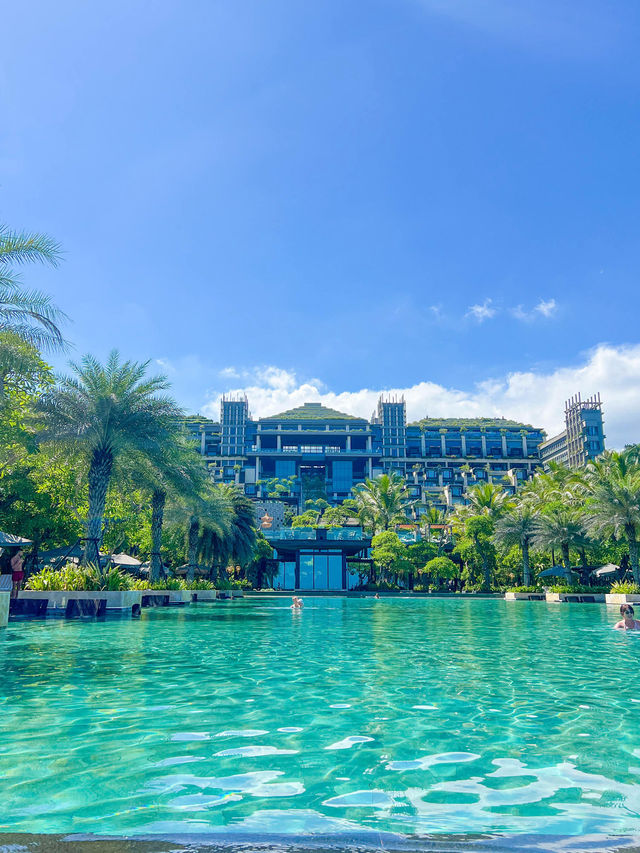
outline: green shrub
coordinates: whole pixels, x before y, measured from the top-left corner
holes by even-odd
[[[203,580],[195,580],[190,583],[186,583],[186,588],[192,590],[212,590],[216,588],[213,583],[209,581]]]
[[[42,591],[120,591],[134,588],[134,582],[131,577],[114,567],[102,572],[94,565],[80,566],[70,563],[57,571],[47,567],[30,577],[25,585],[27,589]]]
[[[517,593],[542,592],[539,588],[535,586],[516,586],[512,587],[509,587],[504,591],[509,592]]]
[[[613,582],[609,591],[612,593],[625,594],[640,594],[640,585],[632,582],[620,581]]]
[[[189,588],[184,580],[177,578],[168,578],[166,579],[162,579],[151,582],[148,580],[138,579],[133,582],[133,588],[137,590],[180,590]]]

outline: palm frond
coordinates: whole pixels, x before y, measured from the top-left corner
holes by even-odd
[[[22,264],[36,262],[45,263],[55,267],[59,263],[61,255],[61,248],[59,243],[47,236],[38,233],[18,232],[11,230],[6,226],[0,226],[0,264],[5,265]]]

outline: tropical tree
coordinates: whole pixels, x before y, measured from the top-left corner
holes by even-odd
[[[114,349],[104,366],[87,354],[79,364],[71,363],[74,376],[62,376],[53,388],[43,396],[37,407],[43,424],[40,441],[55,445],[74,458],[82,455],[88,465],[88,504],[87,537],[84,560],[98,563],[106,498],[116,459],[122,454],[136,451],[158,458],[162,445],[171,440],[176,420],[182,413],[173,400],[164,393],[170,386],[165,376],[146,377],[149,362],[122,361]]]
[[[459,565],[448,557],[444,556],[438,556],[428,561],[425,565],[422,571],[429,577],[434,577],[441,580],[452,580],[457,577],[460,569]]]
[[[370,527],[375,531],[386,531],[395,523],[406,521],[407,512],[414,503],[410,501],[404,479],[398,474],[394,472],[390,474],[384,474],[374,480],[366,479],[364,483],[355,487],[353,491],[358,509],[358,513],[363,525]]]
[[[163,564],[161,552],[165,509],[168,498],[173,500],[190,499],[196,500],[201,493],[208,478],[206,465],[192,442],[177,423],[167,440],[149,452],[134,451],[119,456],[119,469],[115,479],[120,483],[130,482],[133,487],[142,488],[151,496],[151,547],[149,580],[156,581],[161,577]]]
[[[629,550],[629,558],[635,583],[640,583],[639,552],[640,524],[640,464],[636,447],[623,452],[606,451],[597,459],[588,463],[585,479],[587,491],[589,496],[585,510],[585,526],[590,533],[602,537],[612,537],[616,539],[626,539]]]
[[[255,551],[257,534],[255,510],[253,502],[247,497],[242,489],[236,485],[228,484],[217,485],[218,490],[226,500],[230,509],[231,517],[231,526],[229,548],[232,559],[240,565],[245,566],[252,560]]]
[[[373,537],[372,542],[371,556],[376,567],[380,569],[383,578],[386,573],[392,573],[398,576],[403,576],[411,571],[413,567],[409,558],[407,546],[401,541],[397,533],[387,530],[379,533]]]
[[[459,514],[463,516],[483,515],[496,520],[508,507],[510,496],[499,486],[492,483],[482,483],[472,487],[465,493],[466,504],[460,508]]]
[[[37,262],[57,267],[60,257],[60,247],[56,242],[44,235],[15,232],[0,224],[0,332],[11,332],[41,350],[50,351],[65,349],[66,343],[60,330],[60,324],[67,318],[54,304],[51,297],[37,290],[27,290],[22,286],[20,276],[14,268],[30,263]]]
[[[530,503],[520,499],[516,506],[507,510],[496,522],[495,527],[494,540],[498,545],[507,550],[515,545],[520,547],[522,555],[523,584],[528,587],[531,582],[530,559],[530,547],[538,528],[538,514]]]
[[[559,549],[562,555],[562,561],[568,577],[571,569],[570,552],[571,548],[580,548],[586,546],[588,542],[580,510],[571,506],[567,507],[556,502],[548,505],[539,513],[537,528],[533,538],[533,544],[541,549],[550,550]]]
[[[188,582],[194,581],[196,570],[201,563],[209,566],[210,574],[213,574],[216,564],[226,564],[231,556],[232,522],[232,512],[227,495],[207,479],[202,490],[196,494],[176,496],[167,509],[167,515],[170,521],[186,529],[187,570],[186,577]]]
[[[495,548],[493,542],[496,522],[509,507],[509,495],[498,486],[490,482],[474,486],[465,493],[466,504],[457,508],[453,521],[455,527],[461,538],[456,549],[458,553],[467,555],[469,551],[468,542],[472,544],[481,561],[483,580],[483,588],[488,591],[491,587],[491,567],[495,560]]]

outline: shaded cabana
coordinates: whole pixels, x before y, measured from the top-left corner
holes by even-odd
[[[564,567],[560,565],[555,565],[538,573],[538,578],[555,577],[559,577],[564,578],[570,581],[572,580],[572,575],[578,575],[578,572]]]

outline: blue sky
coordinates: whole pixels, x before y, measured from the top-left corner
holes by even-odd
[[[214,412],[221,391],[248,389],[256,414],[305,398],[336,400],[365,414],[380,389],[405,391],[412,414],[506,413],[555,429],[561,402],[569,393],[602,391],[615,443],[631,441],[640,410],[637,279],[639,265],[640,7],[635,0],[329,0],[189,0],[185,2],[34,2],[5,8],[0,63],[0,221],[50,233],[62,242],[67,256],[59,271],[29,270],[28,281],[53,293],[73,320],[68,332],[78,356],[88,350],[103,358],[113,345],[130,357],[157,361],[171,376],[177,397],[188,409]]]

